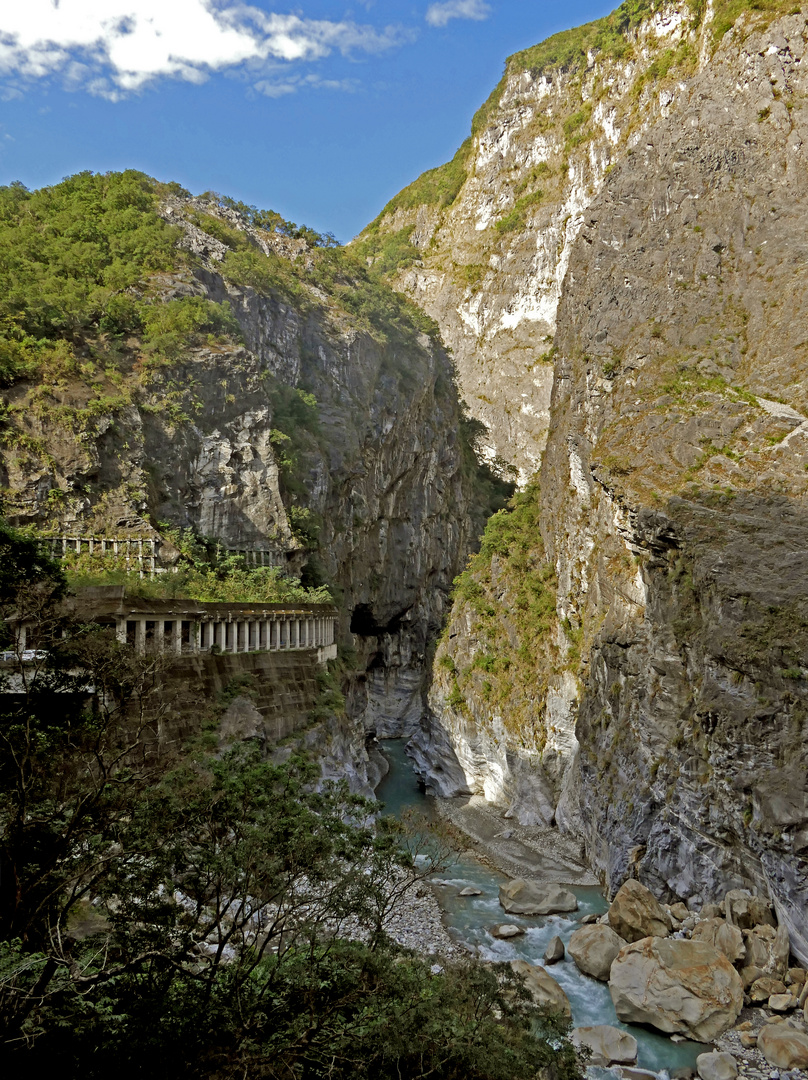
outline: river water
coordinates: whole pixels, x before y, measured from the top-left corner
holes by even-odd
[[[498,962],[520,958],[543,966],[543,956],[551,938],[558,935],[566,945],[572,932],[579,927],[581,918],[590,913],[602,914],[609,906],[600,888],[568,886],[578,899],[580,909],[573,914],[533,918],[506,914],[498,902],[498,886],[509,879],[466,854],[456,857],[453,863],[434,883],[446,927],[454,939],[472,947],[480,958]],[[630,1032],[638,1041],[638,1066],[645,1069],[670,1072],[685,1066],[695,1067],[696,1056],[707,1049],[704,1045],[688,1041],[677,1043],[644,1027],[622,1023],[617,1019],[607,985],[582,974],[570,958],[547,967],[569,997],[574,1026],[608,1024]],[[412,808],[434,815],[433,800],[425,795],[419,786],[405,753],[403,740],[386,740],[381,747],[390,764],[390,770],[379,786],[376,797],[385,805],[384,813],[398,815]],[[503,921],[525,927],[525,935],[506,941],[494,938],[489,930]],[[468,885],[481,890],[481,896],[464,898],[457,894]],[[596,1070],[607,1076],[606,1070]]]

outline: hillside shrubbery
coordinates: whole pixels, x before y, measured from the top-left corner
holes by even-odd
[[[511,968],[425,960],[387,938],[385,918],[402,893],[430,870],[419,860],[420,844],[388,818],[374,824],[372,803],[350,794],[344,784],[322,784],[318,768],[293,755],[284,765],[265,760],[254,741],[221,753],[214,726],[183,748],[159,740],[164,711],[160,656],[138,656],[106,630],[69,621],[55,604],[66,584],[59,569],[30,540],[0,523],[0,629],[12,611],[33,619],[43,658],[27,668],[22,692],[0,695],[0,1040],[5,1068],[16,1076],[58,1072],[68,1080],[211,1078],[215,1080],[417,1080],[534,1080],[537,1075],[576,1080],[581,1072],[563,1020],[536,1008]]]

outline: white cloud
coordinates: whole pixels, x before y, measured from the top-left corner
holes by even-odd
[[[269,13],[238,0],[23,0],[15,4],[6,4],[0,18],[0,74],[27,81],[58,75],[72,88],[83,88],[115,99],[137,90],[157,78],[168,76],[195,82],[204,81],[212,72],[243,66],[254,68],[272,60],[289,62],[318,60],[337,50],[345,55],[357,52],[379,53],[405,41],[408,35],[394,26],[380,30],[353,22],[309,19],[296,15]]]
[[[265,96],[272,98],[277,98],[294,93],[301,89],[308,88],[334,90],[354,93],[357,88],[357,81],[350,79],[335,80],[331,79],[325,79],[315,74],[310,74],[306,76],[293,75],[277,80],[260,80],[254,84],[254,89]]]
[[[457,18],[481,21],[485,20],[491,12],[491,6],[483,0],[445,0],[445,2],[432,3],[426,12],[426,20],[429,25],[437,27],[446,26],[451,19]]]

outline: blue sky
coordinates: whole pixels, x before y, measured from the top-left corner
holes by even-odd
[[[267,0],[14,0],[14,11],[0,10],[0,184],[17,179],[34,188],[85,168],[98,171],[134,167],[164,180],[175,179],[195,193],[213,189],[349,240],[394,194],[424,170],[447,160],[468,133],[471,117],[499,79],[506,56],[556,32],[606,14],[616,3],[574,0],[566,4],[503,0],[299,0],[294,8]]]

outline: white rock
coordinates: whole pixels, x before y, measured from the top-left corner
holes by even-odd
[[[614,960],[626,943],[611,927],[596,924],[581,927],[571,935],[568,946],[568,952],[582,972],[602,981],[608,981],[611,967]]]
[[[743,1007],[743,985],[738,974],[723,954],[707,943],[696,941],[678,941],[668,938],[650,937],[624,947],[612,964],[609,987],[618,1017],[625,1022],[647,1023],[665,1032],[688,1034],[698,1041],[709,1042],[733,1025]]]
[[[725,1052],[711,1052],[697,1056],[696,1066],[700,1080],[733,1080],[738,1074],[738,1067],[732,1055]]]
[[[508,939],[525,934],[525,929],[513,924],[501,924],[494,927],[491,932],[494,937],[502,939]]]
[[[571,1034],[571,1039],[574,1045],[588,1047],[592,1052],[588,1063],[597,1066],[607,1066],[611,1064],[632,1064],[636,1062],[638,1050],[637,1040],[627,1032],[608,1025],[591,1026],[574,1028]]]
[[[556,883],[541,884],[520,879],[514,879],[499,888],[499,902],[507,913],[538,916],[578,910],[578,902],[573,893]]]

